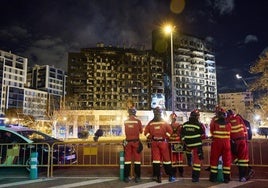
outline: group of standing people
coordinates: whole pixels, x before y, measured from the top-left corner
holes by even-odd
[[[217,182],[217,175],[218,169],[217,169],[219,157],[222,157],[223,169],[224,182],[227,183],[230,181],[231,164],[233,163],[238,166],[239,180],[241,182],[245,182],[253,176],[254,172],[249,165],[249,161],[248,140],[252,137],[250,129],[250,125],[245,125],[247,121],[242,118],[239,114],[235,114],[234,110],[228,110],[226,111],[219,107],[216,111],[216,116],[212,120],[210,124],[210,130],[212,138],[211,150],[210,165],[210,182]]]
[[[177,170],[180,177],[183,177],[184,169],[183,164],[185,155],[188,164],[192,169],[192,182],[199,182],[202,161],[204,157],[202,145],[202,140],[206,138],[205,127],[200,121],[200,114],[198,110],[193,110],[190,114],[189,120],[182,124],[176,122],[177,116],[174,112],[170,115],[170,123],[166,122],[162,117],[162,109],[158,107],[153,109],[154,117],[143,130],[141,122],[136,116],[136,110],[134,106],[128,109],[129,118],[124,122],[126,138],[123,143],[125,152],[124,173],[124,181],[129,182],[132,161],[134,161],[134,182],[141,182],[141,152],[143,147],[139,137],[142,133],[147,137],[148,145],[151,149],[152,171],[152,179],[161,184],[161,166],[163,166],[165,172],[168,176],[169,183],[175,181]],[[227,112],[222,109],[217,108],[215,117],[213,117],[210,124],[210,128],[212,143],[211,143],[210,170],[209,180],[213,183],[217,181],[219,159],[221,158],[223,163],[223,172],[224,182],[228,183],[230,179],[231,166],[232,162],[238,164],[239,174],[239,181],[243,182],[248,180],[254,171],[248,166],[249,162],[247,139],[249,135],[245,124],[242,117],[230,110]]]

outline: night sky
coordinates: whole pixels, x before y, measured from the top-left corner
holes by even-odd
[[[264,0],[257,0],[253,1],[245,0],[131,0],[11,0],[1,0],[0,23],[0,49],[20,55],[29,59],[29,65],[39,64],[42,65],[48,64],[66,70],[67,62],[68,52],[78,52],[81,48],[90,47],[95,47],[97,43],[101,42],[107,45],[133,47],[151,49],[151,34],[154,29],[160,28],[163,24],[168,22],[172,23],[176,26],[177,31],[196,36],[203,39],[211,41],[214,45],[216,54],[216,61],[218,84],[218,88],[219,92],[234,88],[241,89],[246,88],[242,81],[235,78],[235,74],[240,74],[247,82],[254,76],[249,73],[249,69],[268,45],[268,28],[267,24],[268,16],[268,1]]]

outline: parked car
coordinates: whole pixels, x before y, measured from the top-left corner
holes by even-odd
[[[268,135],[268,126],[267,125],[265,126],[259,126],[258,130],[257,128],[257,132],[260,136],[261,135],[265,136],[266,139]]]
[[[57,139],[39,131],[27,128],[27,127],[12,125],[5,126],[0,126],[0,143],[7,144],[12,143],[13,145],[2,145],[0,149],[1,157],[1,163],[5,163],[8,154],[8,148],[9,150],[13,148],[12,152],[9,153],[17,153],[19,160],[19,164],[30,164],[30,155],[33,151],[38,153],[38,160],[39,164],[48,164],[49,149],[48,145],[52,146],[54,143],[54,147],[50,149],[52,158],[53,160],[49,161],[54,163],[52,164],[69,164],[76,163],[77,159],[77,155],[74,146],[65,143]],[[14,148],[17,147],[17,152]],[[19,144],[14,144],[15,143]]]

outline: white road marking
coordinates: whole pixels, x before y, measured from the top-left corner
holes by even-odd
[[[40,182],[54,180],[52,179],[47,178],[45,179],[30,180],[24,181],[11,183],[3,184],[0,185],[0,188],[9,187],[13,186],[22,185],[34,183],[36,183]]]
[[[252,181],[243,182],[235,181],[231,181],[228,183],[224,183],[213,186],[207,187],[210,188],[233,188],[241,186],[252,182]]]
[[[57,186],[49,187],[50,188],[69,188],[88,185],[99,183],[110,181],[112,181],[117,179],[119,178],[110,178],[108,179],[100,178],[98,179],[92,180],[79,182],[77,183],[66,184]]]
[[[126,187],[129,188],[148,188],[152,187],[166,184],[171,183],[173,183],[181,180],[175,180],[174,182],[170,182],[167,180],[162,180],[162,183],[158,183],[154,181],[155,182],[143,183],[138,185]]]

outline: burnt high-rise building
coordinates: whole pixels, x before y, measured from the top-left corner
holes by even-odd
[[[194,109],[198,109],[204,111],[213,111],[217,103],[217,92],[216,71],[216,67],[214,51],[210,43],[197,37],[174,32],[172,41],[173,45],[173,69],[174,91],[173,90],[175,106],[175,111],[190,111]],[[164,62],[165,82],[165,87],[166,105],[167,109],[171,110],[171,94],[172,90],[171,83],[171,73],[172,69],[171,62],[171,42],[170,35],[165,35],[159,30],[155,30],[153,33],[152,48],[154,52],[156,52],[162,56]]]
[[[68,60],[67,96],[68,106],[70,109],[85,110],[89,109],[100,110],[126,109],[129,105],[133,105],[140,110],[150,110],[155,100],[151,100],[157,98],[160,100],[156,100],[160,105],[164,105],[163,98],[164,94],[163,71],[163,61],[159,56],[149,51],[126,48],[110,47],[111,46],[106,47],[102,44],[98,44],[97,47],[80,49],[82,51],[69,53]]]

